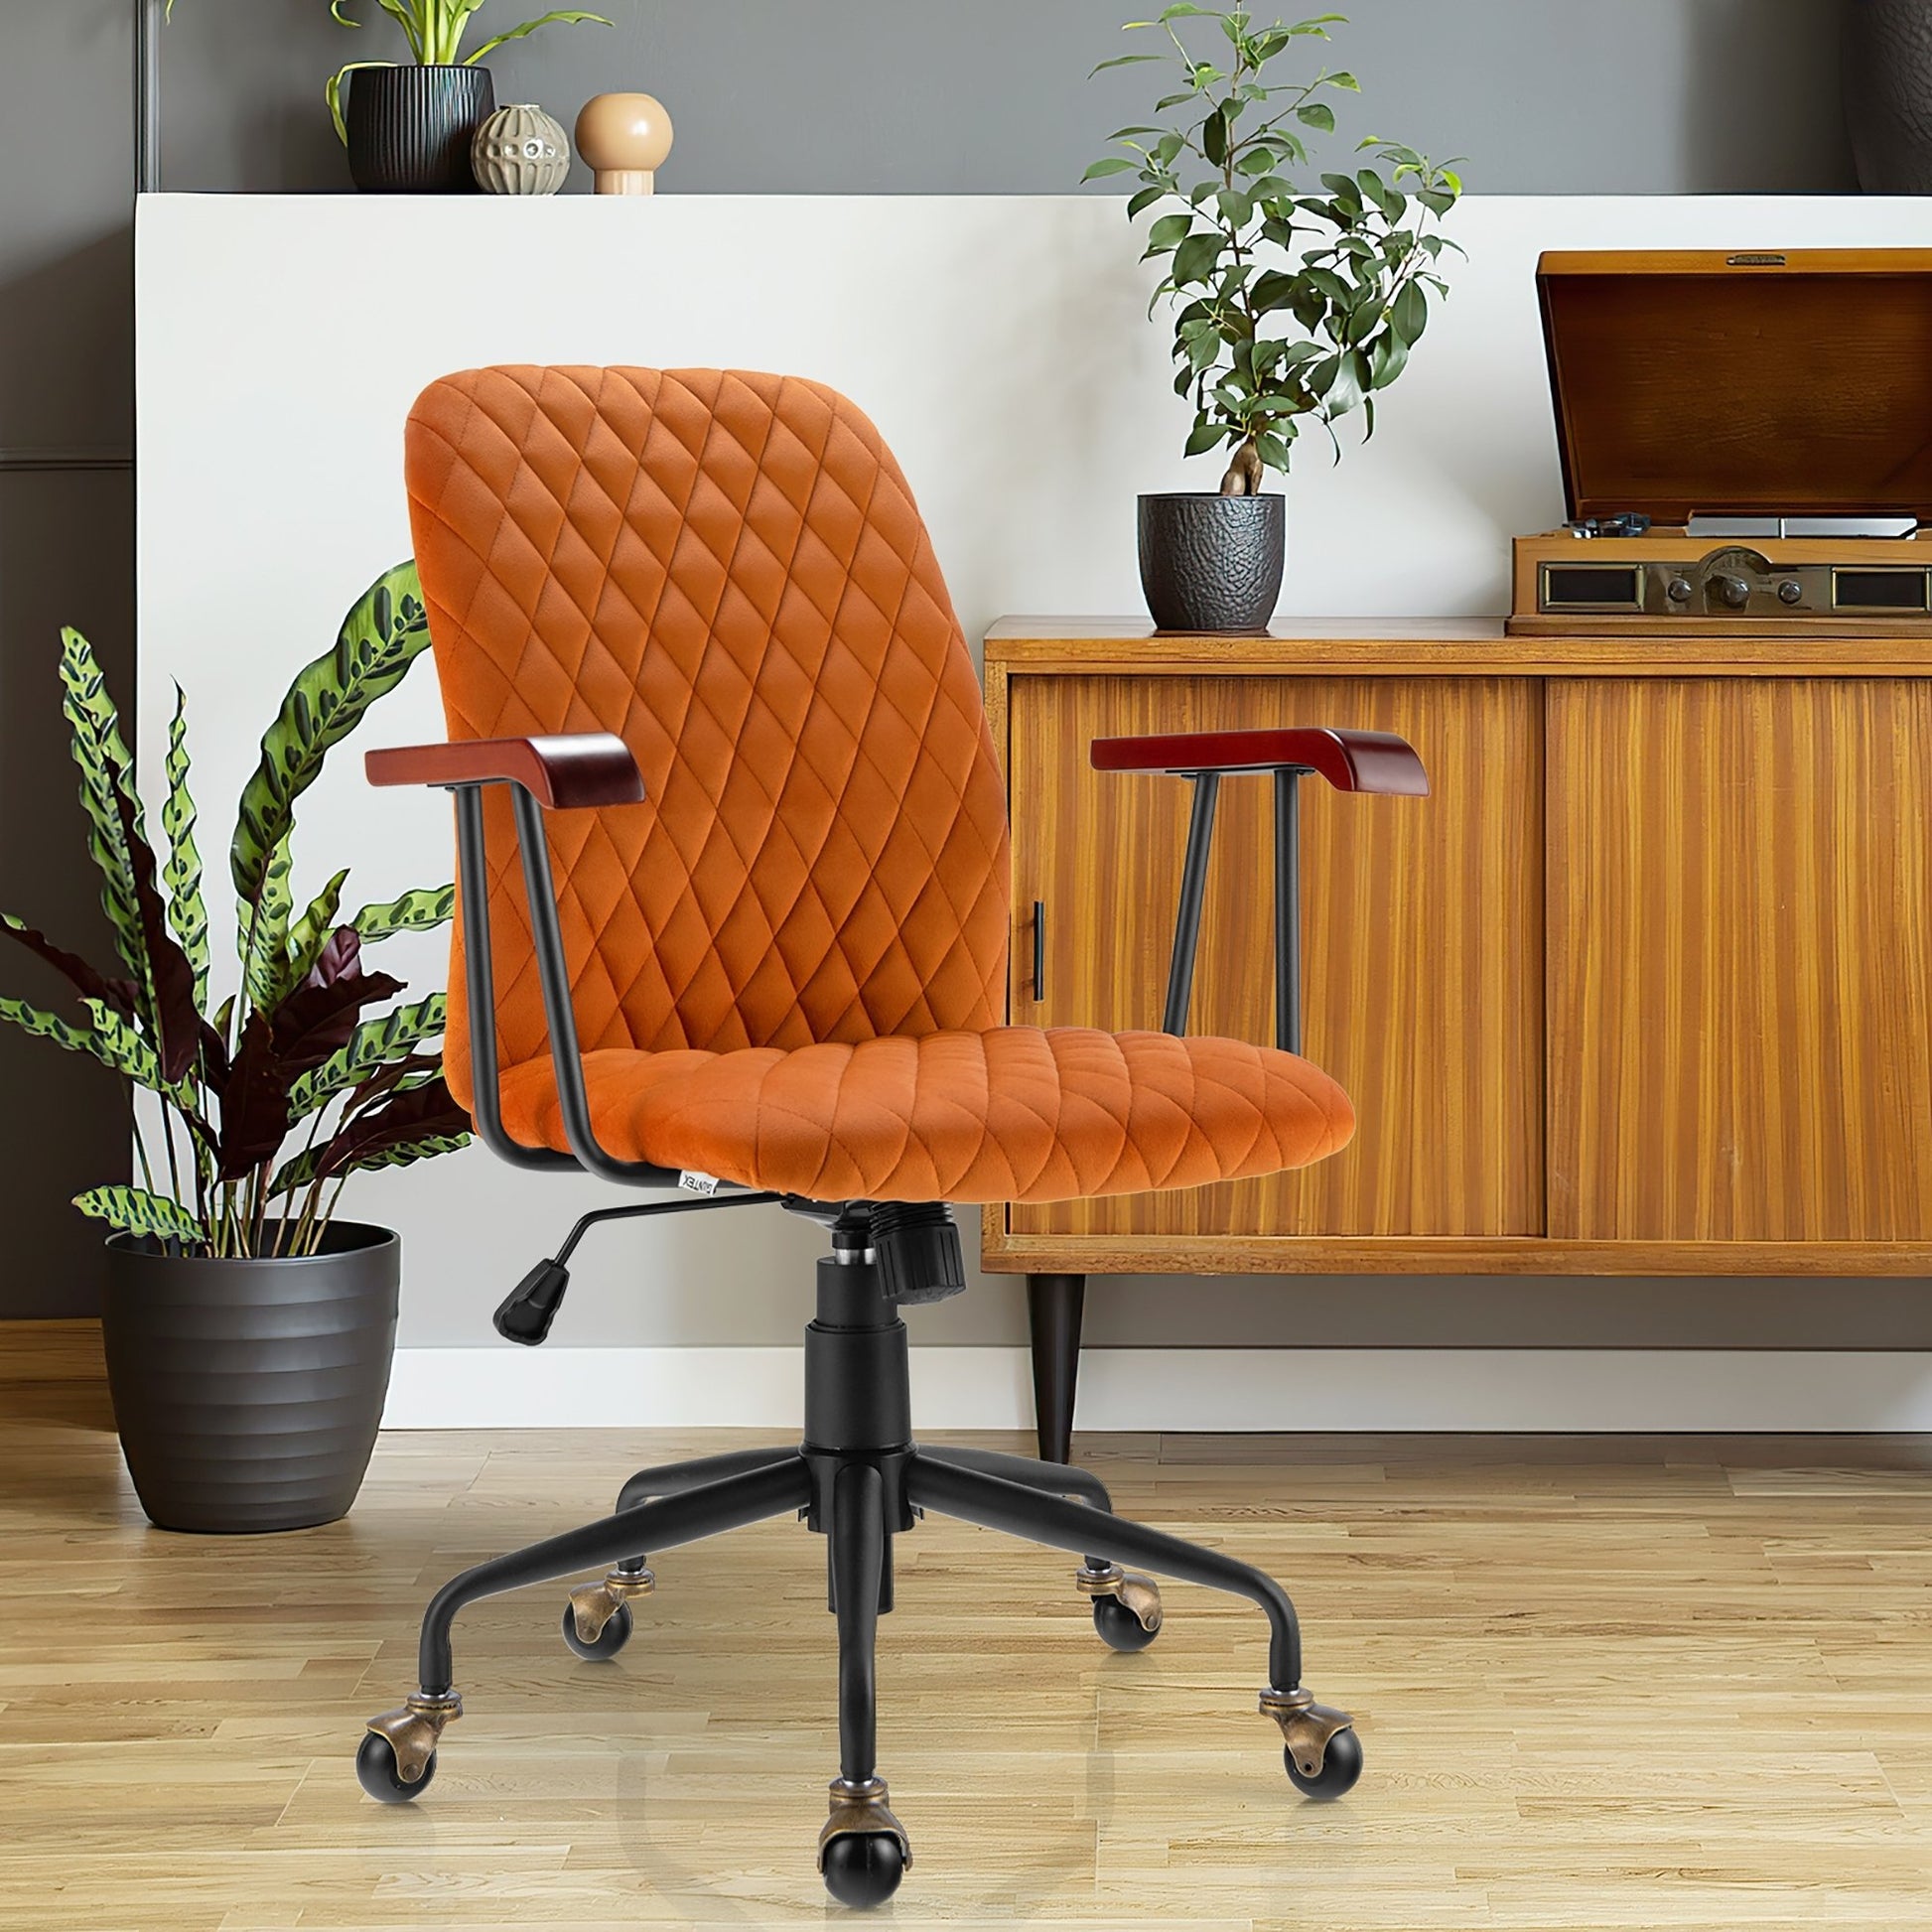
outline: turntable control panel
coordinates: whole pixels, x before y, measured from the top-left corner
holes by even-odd
[[[1923,563],[1774,563],[1758,549],[1728,544],[1697,558],[1618,558],[1596,555],[1575,561],[1544,558],[1538,570],[1537,609],[1541,615],[1590,617],[1620,616],[1694,621],[1745,619],[1754,622],[1802,618],[1908,618],[1932,615],[1932,570]]]

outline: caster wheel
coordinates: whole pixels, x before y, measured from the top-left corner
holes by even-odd
[[[893,1896],[902,1879],[905,1860],[899,1840],[891,1833],[847,1833],[829,1840],[823,1854],[823,1875],[828,1892],[842,1904],[860,1909],[878,1906]]]
[[[393,1749],[386,1737],[372,1731],[364,1733],[356,1754],[356,1773],[358,1781],[365,1793],[378,1802],[393,1805],[408,1803],[419,1797],[433,1781],[437,1764],[436,1754],[432,1752],[419,1779],[408,1784],[400,1777]]]
[[[1284,1759],[1288,1777],[1296,1789],[1311,1799],[1324,1800],[1339,1798],[1351,1789],[1359,1779],[1363,1764],[1363,1750],[1359,1739],[1352,1728],[1339,1731],[1328,1741],[1321,1771],[1311,1779],[1300,1771],[1290,1750],[1284,1749]]]
[[[595,1642],[587,1644],[579,1635],[573,1608],[566,1602],[562,1616],[562,1633],[567,1646],[580,1659],[595,1661],[613,1659],[627,1642],[633,1627],[632,1613],[627,1602],[620,1602]]]
[[[1160,1631],[1159,1621],[1152,1630],[1145,1626],[1138,1615],[1115,1595],[1093,1597],[1092,1613],[1095,1629],[1105,1643],[1115,1651],[1130,1653],[1143,1650],[1154,1642]]]

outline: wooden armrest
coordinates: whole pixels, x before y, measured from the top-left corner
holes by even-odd
[[[548,809],[570,809],[641,802],[647,794],[633,755],[621,739],[611,733],[577,734],[480,740],[373,750],[365,755],[366,779],[375,786],[418,785],[445,787],[502,782],[518,783]]]
[[[649,1163],[619,1161],[601,1144],[590,1116],[570,972],[544,821],[544,811],[635,802],[646,796],[641,774],[628,747],[612,733],[586,733],[451,743],[371,752],[364,759],[368,777],[376,785],[417,784],[452,789],[458,838],[460,899],[467,930],[463,955],[468,1006],[473,1117],[484,1144],[511,1165],[533,1169],[575,1165],[600,1177],[629,1184],[672,1185],[678,1176]],[[491,887],[483,790],[504,783],[523,877],[525,903],[554,1076],[570,1154],[521,1144],[507,1132],[502,1116],[490,911]]]
[[[1426,797],[1430,788],[1423,762],[1409,743],[1398,735],[1376,731],[1304,727],[1098,739],[1091,744],[1091,763],[1096,770],[1185,773],[1304,769],[1320,775],[1337,790]]]

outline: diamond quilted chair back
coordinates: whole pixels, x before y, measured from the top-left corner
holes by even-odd
[[[451,739],[610,730],[627,742],[646,780],[643,805],[550,814],[549,833],[583,1046],[726,1050],[996,1025],[1008,932],[1006,808],[975,675],[926,532],[900,471],[862,412],[820,384],[760,373],[503,366],[437,381],[411,412],[405,448],[413,532]],[[543,1054],[545,1031],[505,793],[485,794],[500,1040],[506,1065]],[[453,1084],[468,1096],[468,1055],[459,923],[449,1049]]]

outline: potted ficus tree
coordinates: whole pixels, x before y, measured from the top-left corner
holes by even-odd
[[[178,691],[165,759],[164,857],[157,861],[117,713],[87,640],[65,630],[60,678],[91,855],[118,961],[103,972],[19,918],[0,914],[0,932],[62,973],[78,1003],[71,1017],[0,998],[0,1019],[106,1065],[149,1098],[134,1109],[138,1183],[89,1188],[74,1205],[110,1229],[103,1325],[111,1393],[129,1469],[146,1513],[161,1527],[207,1531],[288,1529],[336,1519],[349,1507],[368,1462],[388,1382],[401,1266],[397,1236],[338,1216],[345,1181],[358,1172],[407,1164],[465,1145],[470,1125],[442,1078],[443,993],[393,1006],[405,983],[364,965],[365,949],[398,932],[434,930],[453,916],[454,887],[415,891],[343,916],[344,870],[298,911],[290,889],[295,806],[335,747],[403,676],[429,639],[413,563],[387,572],[351,610],[333,650],[300,671],[262,741],[260,761],[242,790],[228,861],[236,899],[237,983],[217,1003],[183,701]]]
[[[466,57],[461,51],[472,19],[486,0],[374,0],[401,27],[411,60],[403,64],[363,60],[345,65],[327,82],[327,99],[339,135],[347,149],[352,178],[363,192],[424,193],[474,192],[471,146],[476,129],[495,110],[491,74],[480,64],[496,49],[554,23],[613,24],[603,15],[572,9],[552,10],[494,35]],[[334,17],[347,27],[361,27],[350,11],[357,0],[329,0]],[[352,74],[345,105],[343,84]]]
[[[1174,321],[1175,391],[1195,407],[1187,455],[1230,453],[1218,492],[1147,494],[1140,498],[1140,566],[1152,616],[1163,630],[1239,631],[1264,629],[1279,598],[1284,559],[1284,501],[1262,487],[1267,471],[1286,473],[1305,422],[1319,424],[1339,458],[1334,424],[1357,409],[1372,435],[1376,394],[1396,381],[1428,323],[1430,298],[1447,294],[1441,257],[1453,246],[1438,227],[1461,191],[1454,171],[1382,136],[1360,142],[1376,165],[1318,175],[1320,193],[1299,183],[1311,166],[1308,139],[1334,133],[1334,112],[1322,93],[1359,90],[1353,75],[1323,67],[1310,78],[1286,74],[1288,56],[1326,39],[1339,14],[1262,26],[1250,11],[1181,3],[1126,31],[1159,33],[1168,48],[1119,56],[1094,70],[1152,62],[1172,69],[1172,84],[1154,105],[1162,123],[1124,127],[1111,138],[1127,151],[1093,163],[1083,179],[1132,175],[1140,184],[1127,203],[1130,220],[1156,208],[1143,258],[1167,262],[1154,302],[1169,299]],[[1204,52],[1190,48],[1185,33],[1198,33]]]

